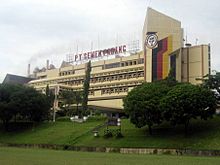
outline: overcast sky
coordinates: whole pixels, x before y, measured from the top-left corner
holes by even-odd
[[[76,52],[78,44],[78,51],[86,51],[90,49],[92,44],[93,49],[104,48],[118,44],[126,44],[133,40],[141,40],[141,34],[147,7],[149,6],[163,13],[181,21],[184,29],[188,36],[188,41],[195,45],[197,37],[199,44],[206,44],[211,43],[212,49],[212,69],[220,70],[220,61],[218,57],[220,54],[220,48],[218,48],[220,44],[220,4],[218,0],[184,0],[180,1],[172,0],[0,0],[0,81],[1,83],[7,73],[22,75],[27,75],[27,64],[30,62],[32,71],[36,66],[43,67],[46,63],[46,59],[48,59],[59,68],[62,60],[66,60],[66,54],[70,52]]]

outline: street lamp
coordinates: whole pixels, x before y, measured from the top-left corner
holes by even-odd
[[[117,120],[117,126],[119,126],[120,134],[121,132],[121,119],[119,117]]]

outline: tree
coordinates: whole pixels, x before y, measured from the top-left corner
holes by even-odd
[[[83,113],[85,113],[87,111],[88,107],[88,97],[90,84],[90,80],[91,66],[91,61],[89,61],[86,66],[86,70],[84,83],[83,86],[83,96],[82,105]]]
[[[66,111],[70,109],[70,106],[74,103],[75,95],[73,91],[71,90],[64,90],[66,91],[62,91],[61,94],[61,95],[65,109]]]
[[[131,123],[133,123],[136,127],[140,128],[146,126],[144,125],[148,125],[149,134],[153,135],[152,134],[152,126],[155,124],[160,124],[162,121],[162,114],[161,110],[159,106],[160,99],[165,95],[166,95],[170,88],[166,85],[161,83],[145,83],[131,90],[128,94],[123,100],[124,104],[123,104],[125,112],[129,114]]]
[[[29,87],[23,87],[22,89],[17,92],[13,94],[12,99],[14,103],[14,104],[19,111],[18,112],[23,118],[24,119],[35,122],[38,122],[43,120],[47,117],[50,107],[50,103],[46,95],[42,94],[38,92],[33,88]]]
[[[12,99],[11,98],[13,94],[21,89],[21,86],[17,85],[5,84],[0,84],[0,119],[2,120],[3,124],[4,125],[6,130],[8,129],[8,125],[10,121],[13,117],[16,118],[17,111],[16,107],[15,107]]]
[[[190,120],[194,118],[195,119],[199,117],[202,119],[206,120],[210,117],[215,113],[216,103],[215,97],[211,91],[202,87],[197,86],[190,84],[181,84],[173,87],[167,94],[167,95],[162,98],[160,104],[164,112],[163,113],[164,118],[168,121],[173,125],[182,124],[184,124],[185,128],[185,135],[187,135],[190,122]]]
[[[220,98],[219,99],[220,91],[220,72],[218,72],[214,75],[208,75],[204,76],[203,80],[202,78],[203,82],[202,86],[208,89],[212,90],[216,90],[218,94],[216,95],[219,100]]]
[[[166,85],[170,87],[172,87],[178,84],[178,83],[174,75],[175,75],[174,71],[176,71],[172,68],[171,68],[167,77],[164,79],[156,81],[155,83],[160,83]]]
[[[47,83],[46,90],[45,94],[47,98],[47,100],[48,100],[50,104],[50,108],[53,107],[55,96],[55,95],[52,90],[50,90],[49,86]]]
[[[81,104],[83,99],[82,96],[82,92],[80,91],[75,91],[75,96],[74,101],[76,104],[76,110],[79,116],[82,116],[81,111],[79,109],[79,104]]]
[[[8,126],[9,122],[13,117],[14,115],[15,117],[16,113],[15,109],[11,103],[1,102],[0,103],[0,118],[2,121],[6,131],[7,129],[8,131]]]
[[[8,124],[12,118],[17,116],[15,115],[19,114],[24,120],[34,121],[35,122],[41,121],[47,116],[49,108],[50,107],[49,102],[46,96],[38,92],[34,89],[29,87],[16,85],[4,84],[5,85],[0,85],[0,118],[5,126],[5,127],[7,131]]]
[[[82,102],[82,92],[80,91],[75,91],[69,90],[71,91],[62,91],[61,96],[63,100],[63,103],[66,109],[65,109],[67,112],[70,111],[71,108],[69,107],[73,104],[76,104],[76,110],[78,115],[81,116],[81,111],[79,110],[79,106]]]

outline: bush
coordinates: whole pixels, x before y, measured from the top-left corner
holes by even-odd
[[[97,110],[94,111],[95,116],[100,116],[101,115],[101,111]]]
[[[124,137],[120,131],[116,132],[116,138],[123,138]]]
[[[113,133],[109,130],[105,130],[107,131],[104,131],[104,138],[109,138],[113,137]]]
[[[66,116],[65,111],[66,110],[62,109],[58,111],[57,110],[56,115],[58,117],[62,117]],[[52,109],[51,114],[53,114],[53,110]]]
[[[100,116],[92,116],[90,117],[89,117],[87,121],[101,121],[106,120],[106,117]]]
[[[70,121],[70,117],[66,116],[62,116],[64,117],[59,117],[55,120],[57,121],[66,122],[66,121]]]

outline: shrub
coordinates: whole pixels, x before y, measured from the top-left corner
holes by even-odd
[[[124,137],[121,132],[116,132],[116,138],[123,138]]]
[[[107,131],[104,131],[104,138],[108,138],[113,137],[113,133],[109,130],[105,130]]]

